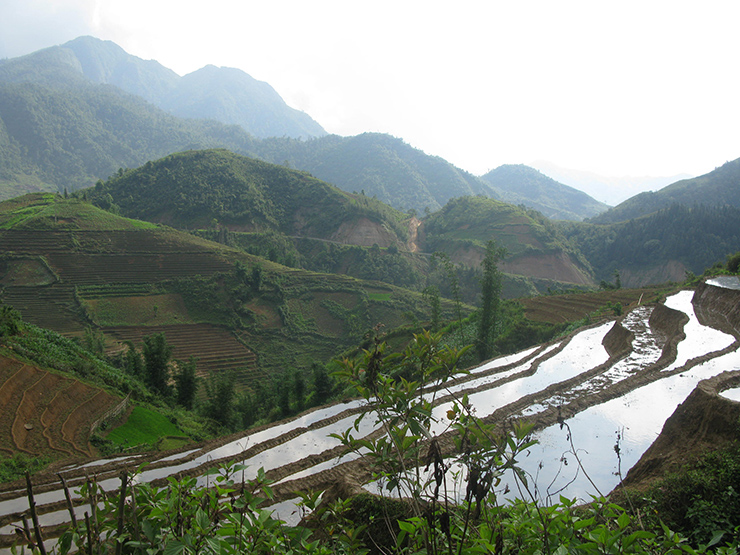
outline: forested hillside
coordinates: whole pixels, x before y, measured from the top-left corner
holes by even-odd
[[[141,99],[122,92],[114,87],[99,85],[84,85],[53,89],[42,85],[26,84],[0,84],[0,199],[11,198],[28,191],[41,190],[62,192],[92,185],[99,179],[106,178],[121,168],[134,167],[176,151],[227,145],[234,150],[247,151],[254,141],[239,128],[203,120],[186,120],[169,115]]]
[[[112,202],[121,213],[127,216],[189,229],[222,227],[235,231],[277,231],[291,236],[296,235],[342,241],[343,235],[360,220],[368,220],[378,227],[377,242],[385,246],[404,242],[408,232],[404,224],[405,216],[380,202],[362,195],[348,194],[305,173],[231,153],[225,150],[185,151],[147,164],[135,170],[123,171],[88,193],[88,198],[105,208],[110,208]]]
[[[436,211],[451,198],[464,195],[496,195],[489,186],[478,178],[438,157],[430,156],[399,139],[385,134],[365,133],[352,137],[331,136],[306,142],[287,139],[267,139],[257,146],[258,156],[275,163],[288,162],[291,166],[308,171],[317,177],[350,192],[355,191],[374,197],[400,210],[413,210],[420,215],[430,211]]]
[[[564,237],[552,223],[538,212],[521,208],[495,200],[478,197],[463,197],[450,201],[443,209],[424,220],[424,247],[427,252],[442,251],[448,253],[453,261],[464,266],[477,267],[483,258],[487,241],[493,239],[508,252],[501,265],[503,271],[511,274],[558,281],[573,284],[586,285],[592,283],[591,270],[588,264],[578,251],[568,246]]]
[[[64,83],[88,83],[114,85],[124,91],[144,98],[161,109],[178,116],[197,118],[211,118],[226,124],[235,124],[256,137],[283,136],[306,138],[325,135],[323,128],[306,114],[288,106],[270,85],[256,80],[241,70],[208,66],[182,77],[153,60],[146,61],[127,53],[115,43],[86,36],[22,57],[5,61],[0,66],[0,81],[43,83],[56,87]]]
[[[687,272],[699,274],[717,262],[722,262],[727,256],[740,250],[740,209],[732,206],[690,206],[674,204],[653,214],[616,224],[602,225],[583,223],[562,223],[561,227],[570,240],[579,247],[591,264],[598,280],[612,281],[616,270],[621,274],[621,281],[624,286],[633,287],[668,281],[683,281]]]
[[[523,165],[503,165],[482,176],[482,179],[492,186],[499,194],[502,199],[513,204],[520,204],[541,211],[547,218],[579,221],[596,215],[606,210],[608,206],[592,198],[585,193],[556,181],[530,167]]]
[[[681,204],[689,206],[700,205],[719,207],[725,206],[740,207],[740,158],[726,163],[709,173],[695,178],[682,180],[663,188],[656,192],[647,192],[636,195],[604,213],[591,219],[593,223],[608,223],[621,222],[652,213],[675,204]]]

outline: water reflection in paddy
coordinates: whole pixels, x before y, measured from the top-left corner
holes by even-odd
[[[691,300],[694,292],[686,290],[678,293],[666,299],[665,306],[683,312],[689,316],[689,321],[684,327],[685,339],[678,344],[676,361],[663,370],[665,371],[678,369],[691,359],[703,354],[722,350],[732,344],[734,340],[732,336],[710,327],[700,324],[695,314]]]
[[[618,461],[614,449],[618,432],[623,435],[620,445],[621,453],[621,467],[624,474],[635,464],[660,433],[666,420],[696,386],[698,382],[740,365],[740,352],[736,351],[717,358],[712,359],[685,372],[662,379],[632,391],[621,397],[590,408],[567,420],[572,432],[574,443],[589,475],[603,493],[608,493],[618,483],[617,468]],[[530,456],[522,459],[523,466],[533,475],[537,473],[539,461],[543,461],[543,468],[539,471],[541,484],[549,484],[560,468],[560,457],[571,449],[565,431],[554,425],[535,435],[541,443],[532,449]],[[596,493],[585,477],[581,475],[566,489],[566,496],[588,500],[590,494]],[[576,461],[572,455],[565,455],[570,461],[562,477],[555,481],[553,491],[572,478],[576,467]]]
[[[553,384],[569,379],[606,362],[609,356],[602,344],[603,339],[613,324],[607,323],[581,332],[574,336],[561,352],[542,362],[535,373],[476,393],[469,394],[469,401],[478,417],[484,417],[492,413],[497,409],[532,393],[536,393]],[[452,406],[452,402],[438,405],[433,411],[433,417],[436,421],[432,426],[431,433],[437,435],[443,433],[447,426],[445,415]],[[509,372],[515,373],[524,369],[518,368]]]
[[[734,401],[740,402],[740,387],[734,388],[725,390],[721,392],[721,396]]]

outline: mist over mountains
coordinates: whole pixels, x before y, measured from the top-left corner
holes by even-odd
[[[619,177],[605,176],[592,172],[562,167],[549,161],[539,160],[530,164],[531,167],[536,169],[555,180],[575,188],[608,205],[614,206],[630,197],[645,191],[654,191],[680,180],[694,177],[688,174],[679,174],[672,176],[655,177],[645,176],[625,176]]]
[[[739,241],[731,229],[703,225],[715,217],[733,221],[740,204],[738,162],[731,162],[702,177],[678,181],[655,192],[642,193],[611,208],[587,194],[552,177],[562,170],[540,163],[542,171],[523,165],[503,165],[479,177],[384,133],[368,133],[347,137],[329,135],[310,117],[287,106],[270,85],[256,81],[240,70],[208,66],[182,77],[155,61],[145,61],[129,54],[113,43],[83,36],[63,45],[0,62],[0,200],[35,191],[74,191],[175,153],[217,148],[307,173],[352,195],[391,206],[408,217],[416,216],[424,220],[456,199],[479,196],[536,210],[549,220],[570,220],[574,225],[560,224],[573,245],[575,256],[585,255],[585,273],[597,280],[611,277],[614,269],[629,269],[629,283],[638,285],[663,279],[680,279],[686,271],[701,272],[705,263],[723,258]],[[601,198],[615,198],[616,182],[581,172],[565,172],[562,181],[588,183]],[[691,238],[676,242],[665,235],[666,223],[679,213]],[[490,227],[484,218],[474,222],[457,221],[455,225],[471,228],[460,235],[466,240],[486,235],[481,229]],[[666,180],[633,179],[628,185],[635,188],[661,186]],[[631,219],[649,217],[638,225],[630,224]],[[525,271],[530,272],[539,264],[534,260]],[[684,206],[683,210],[670,210],[673,205]],[[509,237],[495,237],[504,244]]]

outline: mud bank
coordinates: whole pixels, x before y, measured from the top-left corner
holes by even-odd
[[[693,299],[695,310],[697,317],[702,324],[719,329],[740,339],[740,290],[705,283],[701,283],[696,289]]]
[[[720,395],[721,391],[738,386],[740,382],[740,370],[726,372],[701,382],[667,420],[660,435],[628,473],[621,485],[643,491],[655,480],[679,469],[694,457],[702,453],[716,449],[738,439],[737,423],[740,419],[740,403],[728,399]]]

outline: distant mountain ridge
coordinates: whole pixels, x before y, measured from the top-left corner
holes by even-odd
[[[256,137],[285,136],[304,138],[323,136],[327,132],[305,113],[289,107],[270,85],[256,80],[241,70],[209,66],[182,77],[155,61],[146,61],[127,53],[115,43],[90,37],[80,37],[62,45],[49,48],[18,58],[7,60],[0,66],[0,80],[33,80],[33,68],[44,65],[49,73],[42,78],[45,83],[73,82],[75,72],[94,83],[114,85],[127,92],[140,96],[164,110],[181,117],[212,118],[228,124],[237,124]]]
[[[608,209],[607,205],[597,201],[583,192],[558,182],[535,169],[524,165],[503,165],[483,175],[482,179],[492,186],[500,195],[502,199],[513,204],[524,204],[541,212],[547,217],[553,219],[580,220],[594,216]]]
[[[0,63],[0,199],[32,191],[76,189],[109,177],[120,168],[130,168],[178,151],[219,147],[306,171],[348,192],[363,192],[396,208],[421,214],[438,210],[454,197],[480,195],[536,208],[551,217],[579,220],[593,216],[599,205],[566,186],[538,175],[536,188],[525,170],[508,173],[494,185],[451,164],[442,158],[429,155],[389,135],[368,132],[354,137],[326,136],[322,128],[282,128],[287,116],[306,115],[288,108],[269,84],[258,82],[240,70],[207,66],[183,77],[155,62],[133,57],[112,42],[82,37],[64,44]],[[189,118],[179,120],[162,109]],[[246,132],[258,136],[277,135],[259,140]]]
[[[688,174],[679,174],[671,176],[652,177],[648,176],[623,176],[619,177],[599,175],[593,172],[561,167],[550,162],[538,160],[528,165],[557,181],[582,191],[601,202],[614,206],[635,195],[645,191],[656,190],[681,180],[694,177]]]
[[[612,223],[625,221],[656,212],[676,204],[688,206],[696,205],[740,207],[740,158],[727,163],[704,175],[695,178],[682,180],[667,186],[655,192],[644,192],[630,198],[600,215],[592,219],[593,223]]]

